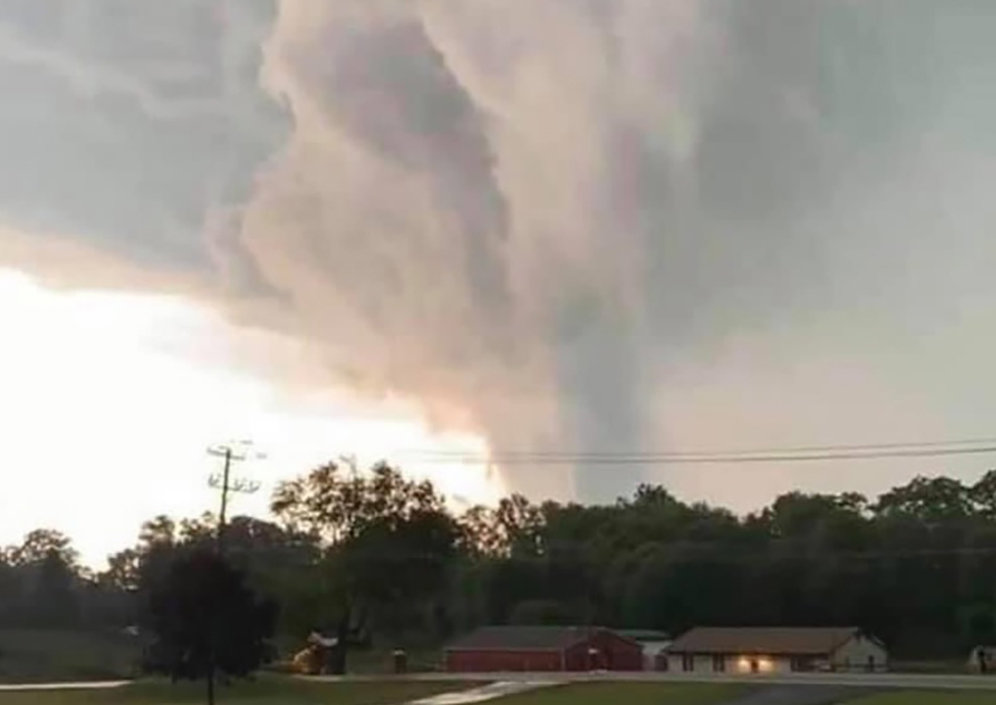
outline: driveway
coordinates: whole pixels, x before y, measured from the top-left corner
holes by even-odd
[[[415,701],[408,705],[470,705],[553,685],[557,684],[549,681],[503,681],[464,691],[445,693]]]

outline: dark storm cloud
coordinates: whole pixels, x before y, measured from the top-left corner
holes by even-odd
[[[202,232],[210,209],[245,201],[254,170],[279,145],[285,128],[272,101],[257,90],[261,42],[273,18],[269,2],[215,3],[193,2],[139,3],[116,0],[87,0],[83,2],[11,0],[0,12],[0,89],[5,97],[0,108],[0,208],[7,226],[83,237],[100,247],[111,249],[149,266],[205,269],[209,262]]]
[[[499,325],[508,301],[507,282],[499,248],[507,233],[505,203],[493,179],[493,159],[484,131],[485,118],[464,92],[414,16],[405,16],[361,29],[347,25],[345,32],[331,26],[332,40],[323,49],[321,62],[304,61],[298,64],[303,79],[323,89],[317,96],[331,120],[352,140],[386,162],[392,163],[423,178],[438,211],[456,216],[456,235],[465,249],[468,278],[474,283],[471,292],[493,324]]]
[[[236,268],[259,295],[278,293],[279,323],[321,347],[336,375],[371,393],[393,391],[417,398],[444,424],[478,429],[497,450],[559,449],[576,452],[856,440],[863,434],[951,436],[978,424],[979,361],[953,369],[945,363],[957,348],[989,349],[981,312],[996,296],[987,265],[996,255],[990,231],[996,208],[985,184],[992,181],[996,12],[988,0],[757,1],[555,0],[533,3],[388,0],[283,0],[276,15],[231,1],[223,23],[197,3],[141,4],[93,0],[42,13],[25,1],[0,14],[0,80],[11,100],[0,107],[0,146],[10,157],[0,168],[0,209],[14,223],[70,232],[148,262]],[[544,467],[507,469],[516,487],[610,497],[659,472],[578,468],[572,479]],[[255,88],[259,43],[265,35],[263,80],[268,96]],[[674,470],[667,479],[691,488],[700,475]],[[256,301],[235,308],[251,321]]]

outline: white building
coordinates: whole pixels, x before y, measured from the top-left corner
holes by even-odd
[[[967,663],[969,670],[975,672],[981,672],[983,661],[985,664],[985,668],[987,672],[991,672],[996,671],[996,646],[979,645],[971,650]]]
[[[618,634],[639,643],[643,650],[644,670],[651,671],[666,670],[669,665],[665,654],[673,642],[667,633],[651,630],[617,630]]]
[[[780,673],[798,671],[885,671],[888,666],[888,653],[879,640],[855,627],[832,628],[766,627],[697,627],[679,637],[668,649],[669,670],[676,672]]]

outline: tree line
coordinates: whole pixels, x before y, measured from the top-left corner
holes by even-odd
[[[82,567],[68,537],[41,529],[0,553],[0,627],[138,629],[160,635],[187,618],[211,589],[218,609],[235,601],[260,619],[260,633],[239,637],[254,642],[254,657],[265,658],[266,641],[273,632],[299,644],[315,629],[340,639],[330,667],[345,671],[351,648],[434,647],[454,635],[482,624],[589,624],[661,630],[676,634],[694,625],[857,625],[883,638],[898,658],[962,655],[971,644],[996,643],[996,470],[970,486],[949,477],[919,477],[872,500],[858,494],[782,494],[763,510],[741,517],[721,507],[679,501],[662,486],[643,485],[631,496],[607,505],[530,501],[516,494],[496,505],[454,513],[430,482],[413,480],[384,463],[364,472],[332,462],[279,486],[272,495],[272,520],[236,517],[224,529],[224,555],[217,554],[218,525],[212,515],[179,520],[161,516],[146,522],[135,544],[109,557],[107,569],[95,573]],[[149,657],[170,660],[168,642],[160,638]],[[205,574],[215,575],[210,585],[195,587]]]

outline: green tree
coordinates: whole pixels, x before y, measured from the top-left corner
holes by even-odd
[[[245,678],[273,656],[272,639],[276,617],[276,605],[271,601],[260,599],[247,585],[245,576],[213,551],[197,549],[188,553],[178,555],[171,564],[164,580],[153,588],[150,597],[150,627],[155,638],[148,652],[146,667],[151,671],[165,674],[174,679],[205,680],[207,684],[207,703],[214,704],[216,674]]]
[[[539,508],[531,504],[527,498],[519,494],[513,494],[500,501],[495,513],[495,522],[503,544],[509,555],[519,557],[529,557],[538,555],[542,549],[541,542],[543,516]]]
[[[78,590],[82,581],[77,551],[72,546],[71,539],[60,532],[48,529],[36,529],[27,534],[21,544],[6,551],[8,565],[13,569],[8,584],[12,588],[15,584],[20,594],[15,596],[16,612],[9,617],[14,621],[26,626],[47,627],[71,627],[77,624],[79,617]]]
[[[306,476],[279,485],[271,503],[272,512],[285,523],[287,530],[323,538],[323,574],[329,604],[335,604],[338,644],[329,667],[335,672],[344,672],[349,644],[379,625],[396,632],[400,622],[412,618],[415,613],[441,601],[460,539],[460,529],[431,483],[411,481],[386,464],[378,464],[368,474],[332,463],[319,467]]]
[[[989,519],[996,519],[996,470],[990,470],[969,489],[968,495],[976,512]]]
[[[77,589],[79,581],[78,576],[72,565],[66,563],[65,555],[53,548],[35,565],[32,595],[29,604],[34,623],[39,626],[50,627],[75,627],[79,619],[79,606]]]
[[[924,522],[941,522],[962,519],[971,515],[973,510],[969,489],[955,479],[944,477],[930,478],[919,476],[906,485],[894,488],[880,497],[873,510],[881,516],[907,515]]]
[[[50,556],[55,556],[61,563],[74,569],[78,567],[78,554],[72,545],[71,539],[59,531],[48,529],[36,529],[26,535],[20,546],[13,548],[9,553],[10,560],[16,565],[37,565]]]
[[[521,602],[515,605],[509,614],[509,623],[515,625],[568,626],[577,623],[577,616],[570,606],[559,601],[555,600],[534,599]]]

